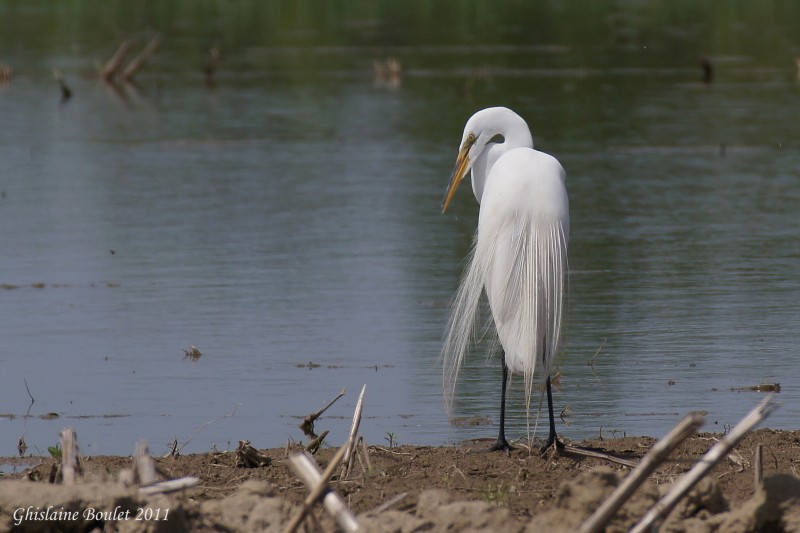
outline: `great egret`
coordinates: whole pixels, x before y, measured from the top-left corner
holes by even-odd
[[[540,361],[544,372],[549,413],[550,432],[543,451],[558,443],[555,428],[550,374],[561,336],[563,297],[566,279],[569,212],[564,169],[554,157],[535,150],[528,125],[519,115],[503,106],[479,110],[466,123],[455,166],[442,205],[442,214],[446,211],[463,177],[471,170],[473,192],[480,205],[478,227],[470,257],[454,302],[442,349],[445,402],[450,413],[460,367],[474,337],[482,291],[486,292],[491,312],[491,319],[502,346],[502,378],[499,434],[493,450],[512,449],[505,437],[505,398],[509,372],[523,374],[526,396],[526,409],[529,418],[534,376]]]

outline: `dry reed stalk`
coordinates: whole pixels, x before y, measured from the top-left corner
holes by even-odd
[[[60,435],[62,455],[61,468],[62,480],[65,485],[71,485],[75,483],[76,476],[82,474],[76,434],[75,430],[71,427],[67,427],[62,430]]]
[[[755,451],[754,466],[754,490],[757,491],[762,487],[763,483],[763,444],[758,444]]]
[[[369,457],[369,451],[365,441],[363,437],[359,437],[359,442],[361,446],[361,450],[365,459],[367,467],[367,472],[373,469]]]
[[[336,520],[342,529],[348,533],[357,531],[359,527],[355,517],[341,498],[328,487],[328,482],[343,460],[349,447],[349,441],[339,449],[329,464],[324,473],[321,473],[313,458],[305,452],[294,454],[289,458],[291,467],[311,491],[304,501],[303,506],[284,530],[284,533],[293,533],[299,526],[311,508],[319,499],[323,497],[323,504],[328,511]]]
[[[145,47],[128,65],[124,70],[122,74],[123,77],[126,81],[131,82],[136,74],[146,63],[159,47],[160,43],[160,37],[154,36]]]
[[[378,514],[388,509],[403,499],[407,496],[407,492],[403,492],[396,495],[382,504],[369,511],[370,514]]]
[[[586,457],[588,457],[605,460],[633,468],[639,467],[639,462],[618,457],[599,451],[588,449],[565,444],[564,446],[563,453]]]
[[[143,439],[136,443],[134,461],[136,474],[141,485],[148,485],[154,483],[157,479],[154,461],[150,455],[147,441]]]
[[[344,466],[341,475],[342,479],[346,479],[352,466],[353,458],[353,453],[356,442],[356,437],[359,427],[362,415],[364,399],[366,388],[366,384],[364,384],[360,393],[356,406],[350,432],[347,443],[347,450],[343,462]]]
[[[182,449],[190,443],[193,439],[196,436],[203,430],[210,425],[218,421],[227,418],[232,417],[237,413],[238,407],[242,404],[236,404],[232,412],[217,418],[209,421],[205,423],[201,426],[181,445],[174,451],[173,456],[176,457],[181,453]]]
[[[316,454],[325,438],[329,434],[329,430],[323,430],[322,434],[313,439],[305,446],[305,450],[310,452],[312,454]]]
[[[700,428],[704,422],[704,414],[697,412],[692,412],[685,417],[663,438],[654,444],[638,464],[615,490],[580,528],[578,533],[595,533],[603,530],[614,515],[656,468],[663,463],[676,447]]]
[[[128,39],[125,39],[114,54],[105,65],[101,73],[102,79],[107,82],[111,82],[121,66],[125,58],[128,54],[132,46],[132,42]]]
[[[178,491],[193,487],[200,483],[200,479],[192,476],[188,476],[182,478],[155,483],[139,489],[138,493],[145,495],[164,494]]]
[[[772,395],[769,395],[744,418],[720,441],[707,452],[690,471],[685,474],[675,483],[670,491],[656,503],[634,527],[629,533],[641,533],[650,530],[668,515],[677,504],[693,487],[701,479],[738,444],[747,433],[764,420],[776,409],[777,405],[772,403]]]
[[[177,438],[176,436],[170,446],[170,451],[169,451],[164,455],[161,457],[165,458],[169,457],[176,458],[179,456],[178,443]]]

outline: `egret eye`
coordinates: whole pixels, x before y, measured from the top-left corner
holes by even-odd
[[[461,147],[461,150],[467,150],[471,148],[475,143],[477,139],[476,135],[473,133],[469,133],[467,137],[464,141]]]
[[[501,134],[496,134],[496,135],[492,137],[489,141],[489,143],[494,143],[501,144],[505,142],[505,137]]]

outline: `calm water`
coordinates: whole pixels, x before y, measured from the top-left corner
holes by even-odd
[[[453,211],[444,217],[438,210],[466,119],[477,108],[500,104],[512,107],[529,120],[537,147],[558,157],[567,170],[572,219],[568,321],[555,404],[567,411],[558,428],[571,439],[623,433],[661,436],[689,410],[707,409],[710,431],[736,423],[762,396],[731,389],[780,382],[780,408],[768,422],[772,428],[796,428],[800,414],[798,348],[800,344],[800,129],[800,91],[790,54],[780,60],[742,53],[740,40],[723,40],[707,48],[716,67],[714,83],[703,84],[693,48],[699,38],[689,30],[675,58],[663,44],[666,28],[649,53],[645,36],[604,46],[576,45],[567,37],[515,46],[457,38],[437,43],[392,42],[381,47],[344,43],[232,47],[214,89],[205,88],[199,68],[205,48],[186,61],[186,35],[172,54],[169,39],[134,87],[113,89],[95,79],[92,61],[109,56],[115,46],[63,30],[61,45],[18,45],[0,60],[14,65],[18,75],[0,90],[0,414],[0,455],[12,455],[22,434],[33,452],[46,452],[64,425],[73,425],[85,453],[131,453],[136,439],[147,438],[158,454],[176,437],[186,452],[233,448],[241,438],[265,448],[304,438],[297,423],[345,387],[349,391],[316,426],[331,430],[330,443],[344,441],[360,386],[368,384],[362,431],[369,443],[381,444],[389,432],[401,443],[438,444],[495,433],[500,374],[498,362],[475,356],[464,374],[455,416],[489,416],[488,427],[450,427],[442,406],[438,352],[449,299],[455,289],[478,217],[469,186],[458,193]],[[405,70],[399,84],[373,80],[373,60],[398,56]],[[511,437],[526,432],[520,390],[513,386]],[[61,104],[50,70],[61,69],[75,96]],[[204,353],[194,364],[183,355],[194,344]],[[15,13],[28,25],[46,16]],[[775,36],[767,31],[758,42],[762,51]],[[787,52],[800,51],[796,35]]]

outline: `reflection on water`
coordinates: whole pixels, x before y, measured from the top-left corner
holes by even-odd
[[[352,44],[335,54],[330,47],[250,48],[227,60],[212,91],[164,46],[152,71],[140,74],[142,87],[114,92],[85,73],[75,57],[48,50],[36,61],[61,66],[75,96],[62,105],[48,71],[20,74],[0,91],[5,126],[0,132],[0,413],[17,415],[0,417],[0,455],[14,455],[20,434],[33,452],[45,453],[64,425],[73,425],[87,453],[129,453],[137,439],[147,437],[156,452],[176,437],[188,452],[233,447],[240,438],[265,448],[302,438],[298,423],[346,387],[349,391],[318,424],[335,444],[344,440],[360,385],[368,384],[363,431],[370,443],[382,443],[389,433],[401,443],[435,444],[494,434],[500,377],[499,364],[477,355],[466,365],[454,416],[488,418],[490,426],[449,425],[441,403],[440,336],[476,222],[477,208],[467,187],[450,216],[438,212],[465,119],[477,108],[503,103],[529,119],[538,148],[556,155],[567,169],[572,218],[568,323],[555,398],[563,434],[575,438],[615,433],[662,435],[688,410],[708,410],[711,429],[724,430],[761,398],[732,388],[781,382],[781,408],[768,423],[773,427],[796,427],[800,231],[794,220],[800,204],[798,139],[794,119],[799,105],[792,71],[750,60],[720,61],[713,84],[702,84],[699,64],[645,57],[622,46],[587,59],[587,46],[564,39],[541,45],[397,45],[386,52]],[[392,56],[403,62],[402,84],[372,83],[373,61]],[[512,383],[511,436],[526,433],[519,379]],[[194,363],[183,355],[193,345],[204,354]],[[31,59],[37,48],[9,58]]]

